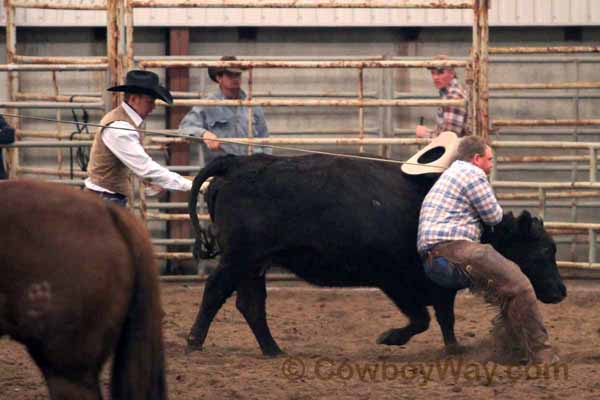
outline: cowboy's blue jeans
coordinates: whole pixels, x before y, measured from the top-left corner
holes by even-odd
[[[423,263],[426,275],[434,282],[443,287],[455,289],[463,289],[472,286],[472,283],[468,276],[455,264],[443,257],[439,256],[423,257]]]

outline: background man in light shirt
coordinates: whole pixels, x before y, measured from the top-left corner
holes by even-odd
[[[487,178],[493,166],[493,151],[481,137],[467,136],[460,141],[457,153],[457,158],[435,183],[424,199],[420,213],[417,249],[423,260],[426,274],[435,282],[444,287],[457,288],[475,287],[491,298],[499,299],[510,326],[525,342],[531,363],[552,363],[558,359],[549,344],[548,335],[538,308],[535,292],[529,280],[515,263],[505,258],[490,245],[480,243],[482,224],[493,226],[501,222],[504,215]]]
[[[238,155],[249,155],[248,145],[230,143],[223,143],[214,139],[223,138],[244,138],[249,136],[265,138],[269,136],[265,116],[262,107],[252,107],[252,131],[250,136],[248,123],[249,111],[247,106],[194,106],[181,121],[179,128],[181,134],[200,137],[204,140],[201,144],[201,165],[205,165],[217,157],[229,154]],[[241,88],[242,75],[243,69],[239,68],[216,68],[210,67],[208,71],[209,78],[219,86],[215,94],[210,95],[207,99],[222,100],[243,100],[247,98],[246,94]],[[252,153],[272,153],[271,148],[259,146],[252,146]],[[223,56],[219,61],[237,61],[236,56]]]
[[[446,131],[452,131],[459,137],[470,135],[468,124],[468,107],[448,106],[438,107],[435,117],[436,125],[432,131],[423,125],[417,125],[416,130],[416,136],[420,138],[434,138]],[[454,67],[441,67],[439,68],[429,68],[434,86],[438,89],[440,98],[444,100],[464,100],[468,97],[464,89],[459,83],[457,79]],[[447,55],[437,55],[433,60],[448,60]]]
[[[85,182],[86,189],[108,201],[124,206],[132,196],[129,176],[131,172],[151,184],[168,190],[187,191],[191,190],[192,182],[180,175],[158,164],[147,154],[142,145],[143,133],[138,130],[144,120],[154,109],[157,97],[171,105],[172,97],[169,91],[159,84],[159,77],[153,71],[133,70],[127,73],[125,85],[111,87],[106,90],[125,93],[124,102],[104,116],[100,123],[103,127],[96,135],[91,149],[88,170],[89,177]]]

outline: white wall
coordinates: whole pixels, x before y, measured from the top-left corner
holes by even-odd
[[[444,26],[471,26],[473,17],[472,10],[366,9],[259,9],[187,8],[153,9],[142,8],[134,10],[134,21],[137,26],[165,27],[169,26],[210,27],[226,27],[249,26],[276,27],[394,27],[419,26],[435,27]],[[491,7],[489,17],[491,26],[596,26],[600,20],[600,3],[595,0],[491,0]],[[17,9],[17,24],[21,26],[106,26],[106,13],[102,11],[76,11],[29,9]],[[0,24],[5,24],[3,5],[0,5]],[[93,0],[84,0],[90,4]]]

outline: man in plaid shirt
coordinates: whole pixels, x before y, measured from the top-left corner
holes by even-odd
[[[445,106],[438,108],[436,115],[436,128],[432,131],[425,126],[420,124],[416,128],[416,136],[420,138],[433,138],[438,136],[441,132],[450,131],[455,133],[460,137],[468,135],[469,133],[467,125],[468,115],[468,107]],[[430,68],[433,83],[439,91],[440,95],[443,100],[449,100],[466,99],[465,91],[458,82],[454,68],[450,67],[444,67],[440,68]],[[447,60],[447,56],[443,55],[439,55],[434,58],[436,60]]]
[[[549,344],[548,335],[538,308],[535,294],[531,283],[518,266],[498,253],[491,245],[479,243],[482,223],[492,226],[501,222],[503,214],[487,178],[493,166],[493,152],[481,137],[469,136],[461,139],[457,152],[457,158],[432,187],[422,203],[420,214],[417,249],[423,260],[425,271],[429,278],[441,286],[459,289],[467,287],[474,287],[484,292],[486,297],[498,299],[510,326],[524,340],[532,363],[553,363],[557,359]]]

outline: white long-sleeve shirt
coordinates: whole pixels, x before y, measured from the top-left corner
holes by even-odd
[[[115,121],[102,131],[102,141],[113,154],[137,176],[166,189],[181,191],[187,191],[191,190],[192,182],[177,173],[170,171],[153,160],[146,152],[140,142],[139,134],[135,129],[141,125],[143,121],[136,111],[123,101],[122,106],[130,118],[136,124],[136,128],[126,121]],[[91,182],[90,178],[85,180],[85,186],[92,190],[111,193],[115,193]]]

